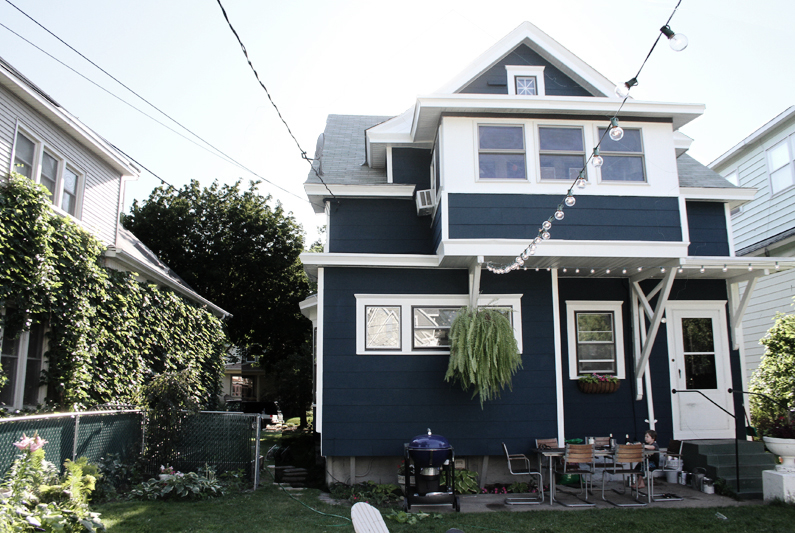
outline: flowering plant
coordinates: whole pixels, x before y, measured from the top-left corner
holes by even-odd
[[[618,383],[619,381],[618,377],[607,375],[601,375],[596,373],[592,373],[594,374],[580,376],[578,381],[585,383],[598,383],[602,382],[611,383]]]
[[[160,473],[166,475],[174,475],[178,473],[172,466],[165,466],[161,465],[160,468]]]
[[[759,424],[762,434],[769,437],[787,439],[795,439],[795,421],[792,416],[783,415],[774,419],[762,420]]]

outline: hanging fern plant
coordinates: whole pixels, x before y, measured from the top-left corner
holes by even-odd
[[[451,340],[450,358],[445,380],[459,383],[466,392],[473,386],[473,398],[478,395],[482,409],[484,401],[499,398],[501,390],[507,386],[512,391],[512,377],[521,366],[521,357],[510,321],[500,310],[486,308],[476,309],[465,307],[459,310],[451,326],[450,334]]]

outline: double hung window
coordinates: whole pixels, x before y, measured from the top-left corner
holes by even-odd
[[[600,153],[603,158],[604,162],[601,168],[601,181],[627,182],[645,182],[644,157],[641,130],[637,129],[624,129],[624,134],[621,140],[615,141],[605,136],[606,128],[598,128],[598,137],[605,140],[599,146]]]
[[[793,174],[793,153],[790,144],[791,137],[780,142],[768,150],[766,154],[767,158],[768,171],[770,176],[771,190],[773,195],[783,190],[792,186],[795,182],[795,177]]]
[[[540,176],[542,180],[552,180],[559,179],[573,181],[585,165],[585,154],[582,128],[546,127],[539,127],[539,150]]]
[[[3,336],[1,345],[0,362],[2,366],[1,372],[7,379],[6,383],[0,390],[0,404],[20,408],[24,405],[35,405],[39,403],[39,397],[44,337],[44,326],[40,324],[34,324],[29,331],[21,333],[18,337],[14,338],[4,331],[0,331]]]
[[[612,375],[624,379],[623,348],[623,333],[621,307],[622,302],[577,302],[567,301],[570,374],[571,378],[594,373]]]
[[[520,125],[478,125],[479,167],[479,179],[526,179],[526,162],[524,128]]]
[[[83,186],[82,174],[73,165],[46,148],[32,137],[18,130],[16,137],[14,149],[14,171],[44,186],[48,192],[53,205],[73,216],[78,217],[81,191]]]

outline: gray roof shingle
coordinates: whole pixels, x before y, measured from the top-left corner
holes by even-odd
[[[386,169],[373,169],[365,164],[365,130],[393,117],[387,116],[335,115],[329,115],[324,133],[325,141],[321,158],[323,174],[322,178],[325,183],[349,185],[387,183]],[[314,171],[310,171],[306,183],[321,183]]]
[[[734,188],[735,186],[724,178],[706,166],[700,163],[687,154],[683,154],[677,158],[677,166],[678,170],[680,187],[717,188]]]

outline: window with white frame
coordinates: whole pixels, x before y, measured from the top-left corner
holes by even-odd
[[[771,193],[775,194],[792,186],[795,182],[795,177],[793,171],[793,152],[790,145],[790,137],[778,143],[771,148],[767,150],[766,155],[771,187]]]
[[[29,331],[23,332],[15,338],[8,334],[4,330],[0,330],[2,337],[0,358],[1,372],[8,380],[0,390],[0,405],[18,408],[25,406],[34,406],[41,402],[41,389],[40,384],[43,357],[44,339],[44,326],[40,324],[33,324]]]
[[[541,96],[545,95],[544,71],[544,66],[516,65],[506,65],[508,94],[519,96]]]
[[[484,125],[478,125],[478,135],[479,179],[499,179],[522,180],[526,179],[526,162],[524,128],[522,125]]]
[[[356,295],[357,333],[357,354],[434,353],[442,354],[449,353],[450,342],[449,331],[458,310],[468,304],[468,297],[464,295]],[[521,295],[481,295],[478,301],[479,307],[487,307],[496,309],[504,313],[512,323],[519,347],[521,352],[521,321],[517,315],[520,311]],[[411,316],[411,321],[400,320],[406,316]]]
[[[78,217],[80,207],[81,193],[83,186],[83,174],[73,165],[26,132],[18,130],[15,141],[14,152],[14,165],[12,170],[44,186],[48,191],[53,205],[73,216]]]
[[[621,379],[625,378],[622,310],[622,302],[618,301],[566,301],[570,379],[576,379],[580,376],[596,373],[616,376]]]
[[[541,126],[538,128],[540,176],[542,180],[562,180],[572,181],[578,177],[579,173],[585,167],[585,153],[582,127],[561,127]]]
[[[601,181],[630,182],[645,182],[644,156],[641,129],[624,129],[624,136],[618,141],[614,141],[609,136],[605,136],[606,128],[598,128],[598,138],[605,140],[599,145],[600,154],[603,158],[603,164],[600,169],[601,175]]]

